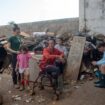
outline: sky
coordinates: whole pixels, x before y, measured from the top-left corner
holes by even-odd
[[[0,25],[5,25],[12,21],[13,21],[17,23],[22,23],[31,22],[47,20],[59,19],[68,18],[78,17],[79,15],[79,0],[0,0]]]

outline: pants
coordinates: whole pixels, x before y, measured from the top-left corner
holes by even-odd
[[[62,75],[59,75],[63,72],[59,69],[60,68],[54,65],[50,65],[46,67],[45,72],[50,75],[55,79],[54,84],[55,84],[54,87],[61,92],[63,91],[63,79]]]
[[[12,76],[13,84],[16,85],[18,80],[17,78],[17,74],[15,70],[17,61],[17,54],[12,54]]]
[[[52,77],[57,79],[60,74],[60,69],[57,67],[53,65],[48,65],[45,70],[46,73],[52,76]]]
[[[64,65],[60,60],[56,60],[54,64],[54,65],[60,69],[60,74],[63,74],[64,72],[65,63]]]

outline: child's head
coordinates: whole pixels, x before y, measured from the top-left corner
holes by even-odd
[[[104,52],[105,50],[105,43],[100,43],[97,47],[100,52]]]
[[[63,39],[61,38],[57,38],[57,44],[62,45],[63,43]]]
[[[28,48],[25,46],[21,46],[20,48],[20,52],[23,53],[27,53],[28,52]]]

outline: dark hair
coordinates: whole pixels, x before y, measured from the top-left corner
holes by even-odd
[[[28,48],[25,46],[21,46],[20,48],[20,52],[22,50],[26,52],[28,52]]]
[[[63,39],[64,38],[60,37],[56,39],[61,39],[59,40],[63,41]]]
[[[18,30],[20,30],[20,29],[17,24],[14,24],[13,31],[14,32]]]
[[[105,47],[105,43],[101,43],[96,47],[98,48]]]
[[[50,41],[54,41],[52,42],[56,43],[55,39],[51,38],[51,39],[48,40]]]

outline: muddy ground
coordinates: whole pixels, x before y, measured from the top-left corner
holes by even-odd
[[[57,101],[53,100],[53,95],[54,97],[52,89],[48,88],[46,88],[46,89],[42,91],[38,89],[36,89],[36,94],[35,96],[31,96],[30,97],[29,92],[25,91],[21,92],[20,91],[13,88],[13,85],[11,81],[11,76],[7,74],[2,74],[4,75],[0,75],[0,94],[2,94],[4,98],[4,104],[2,105],[105,105],[105,89],[95,88],[93,82],[94,81],[87,81],[82,83],[84,84],[79,83],[75,86],[71,86],[69,85],[65,86],[64,92],[62,96],[61,96],[59,101]],[[15,95],[19,95],[20,99],[16,100],[14,100],[13,96],[17,96]],[[26,101],[30,101],[31,102],[26,102]]]

